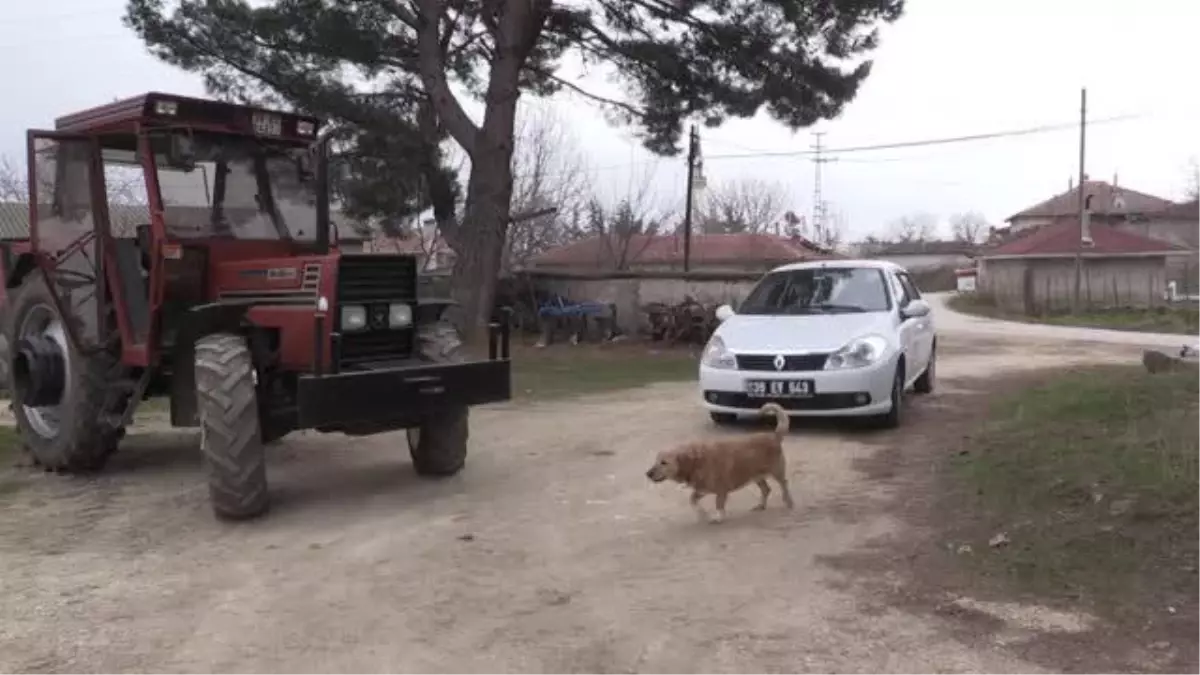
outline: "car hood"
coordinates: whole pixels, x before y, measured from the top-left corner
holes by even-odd
[[[735,315],[721,324],[715,333],[723,340],[726,348],[735,353],[831,352],[842,347],[850,340],[870,334],[878,334],[888,339],[893,330],[891,313],[886,312],[781,316]]]

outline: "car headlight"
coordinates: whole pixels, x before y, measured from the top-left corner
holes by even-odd
[[[825,370],[861,368],[868,366],[876,362],[883,356],[888,344],[884,337],[877,335],[869,335],[852,340],[827,358],[825,365]]]
[[[720,337],[714,335],[709,341],[702,352],[701,363],[706,366],[713,368],[724,369],[736,369],[736,360],[735,355],[728,351],[723,341]]]
[[[343,331],[351,332],[358,331],[365,329],[367,325],[367,320],[366,307],[359,305],[348,305],[342,307],[340,311],[341,315],[341,319],[340,324]]]
[[[411,305],[400,303],[389,304],[388,324],[389,328],[395,329],[404,328],[412,325],[413,321],[412,310]]]

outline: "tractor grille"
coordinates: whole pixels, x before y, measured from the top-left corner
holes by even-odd
[[[337,298],[339,307],[347,305],[363,305],[367,308],[368,326],[366,330],[354,332],[342,332],[338,347],[338,364],[343,369],[354,369],[377,363],[407,359],[412,356],[414,341],[413,328],[394,330],[387,328],[386,323],[381,326],[371,318],[380,314],[386,318],[388,304],[401,302],[415,305],[417,282],[416,258],[409,256],[373,255],[342,255],[337,280]],[[340,309],[335,320],[340,322]]]

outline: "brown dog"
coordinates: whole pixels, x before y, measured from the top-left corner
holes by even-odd
[[[761,499],[755,510],[765,510],[770,487],[766,479],[769,475],[779,484],[784,502],[788,509],[795,507],[786,477],[786,462],[782,447],[782,439],[789,429],[789,417],[782,407],[774,403],[769,403],[760,408],[760,414],[774,416],[776,421],[775,431],[705,442],[693,442],[659,453],[654,465],[645,474],[655,483],[671,480],[692,487],[691,503],[701,517],[708,517],[699,501],[707,494],[715,494],[717,513],[709,521],[719,524],[724,518],[728,494],[754,482],[760,487]]]

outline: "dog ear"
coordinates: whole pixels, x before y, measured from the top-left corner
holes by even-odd
[[[695,467],[695,458],[692,453],[685,449],[675,453],[676,473],[677,480],[684,482],[690,481]]]

